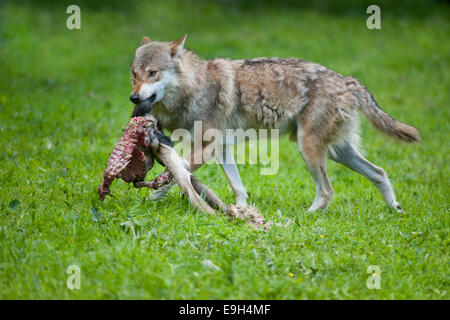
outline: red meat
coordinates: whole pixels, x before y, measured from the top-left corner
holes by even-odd
[[[143,181],[148,171],[153,167],[154,159],[153,155],[149,147],[150,141],[148,134],[148,130],[153,124],[150,118],[142,117],[135,117],[130,120],[126,127],[122,136],[111,153],[103,175],[103,180],[98,188],[98,192],[101,202],[110,192],[109,187],[115,178],[123,179],[126,183]]]

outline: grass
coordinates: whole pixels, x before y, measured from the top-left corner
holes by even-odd
[[[450,47],[449,8],[445,3],[424,1],[406,2],[381,1],[382,29],[370,31],[365,26],[367,5],[354,1],[301,5],[291,1],[280,6],[268,0],[257,5],[245,1],[194,1],[187,3],[166,0],[143,3],[136,1],[126,4],[113,0],[107,7],[99,1],[80,2],[82,30],[66,30],[66,2],[6,1],[0,7],[0,204],[0,299],[142,299],[449,299],[449,119],[449,59]],[[311,213],[306,211],[315,196],[313,182],[294,144],[285,137],[281,139],[280,171],[275,176],[259,176],[259,165],[240,165],[241,175],[250,197],[268,219],[277,222],[293,221],[287,228],[274,227],[270,232],[257,231],[242,223],[230,222],[223,216],[209,216],[193,209],[175,188],[166,199],[156,203],[148,201],[146,190],[136,190],[122,182],[115,182],[112,188],[115,197],[99,203],[96,192],[107,158],[131,112],[129,66],[134,50],[143,35],[162,40],[175,39],[188,32],[187,45],[204,58],[219,56],[234,58],[266,56],[298,57],[320,63],[342,74],[356,76],[370,89],[383,109],[399,120],[415,125],[420,129],[423,141],[416,145],[400,144],[377,133],[366,120],[362,120],[363,152],[372,162],[383,167],[389,174],[400,202],[408,214],[402,215],[389,210],[375,188],[365,179],[330,161],[327,169],[336,195],[328,210]],[[198,177],[228,202],[233,201],[232,193],[220,168],[209,164],[197,172]],[[81,268],[81,290],[68,290],[66,268],[75,264]],[[381,271],[381,290],[369,290],[366,285],[369,265],[378,265]],[[160,165],[149,174],[150,179],[162,171]]]

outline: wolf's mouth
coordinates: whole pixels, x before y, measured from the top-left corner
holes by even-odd
[[[151,113],[152,107],[154,102],[156,98],[156,93],[153,94],[153,95],[135,105],[134,109],[132,113],[132,117],[135,117],[144,116],[150,113]]]

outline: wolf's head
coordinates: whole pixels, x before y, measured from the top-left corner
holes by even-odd
[[[182,56],[186,34],[176,41],[170,42],[162,42],[152,41],[147,37],[143,38],[141,44],[137,49],[133,60],[131,64],[131,72],[133,85],[133,89],[131,93],[130,100],[138,106],[142,106],[142,109],[145,109],[145,113],[150,111],[153,104],[162,100],[166,92],[177,85],[176,68],[176,64]]]

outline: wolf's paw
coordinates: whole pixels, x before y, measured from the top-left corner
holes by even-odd
[[[405,212],[402,208],[398,202],[394,202],[392,205],[392,208],[398,212],[404,214],[405,214]]]
[[[319,210],[324,210],[328,208],[328,202],[322,201],[314,201],[314,203],[309,207],[307,211],[309,212],[313,212]]]

